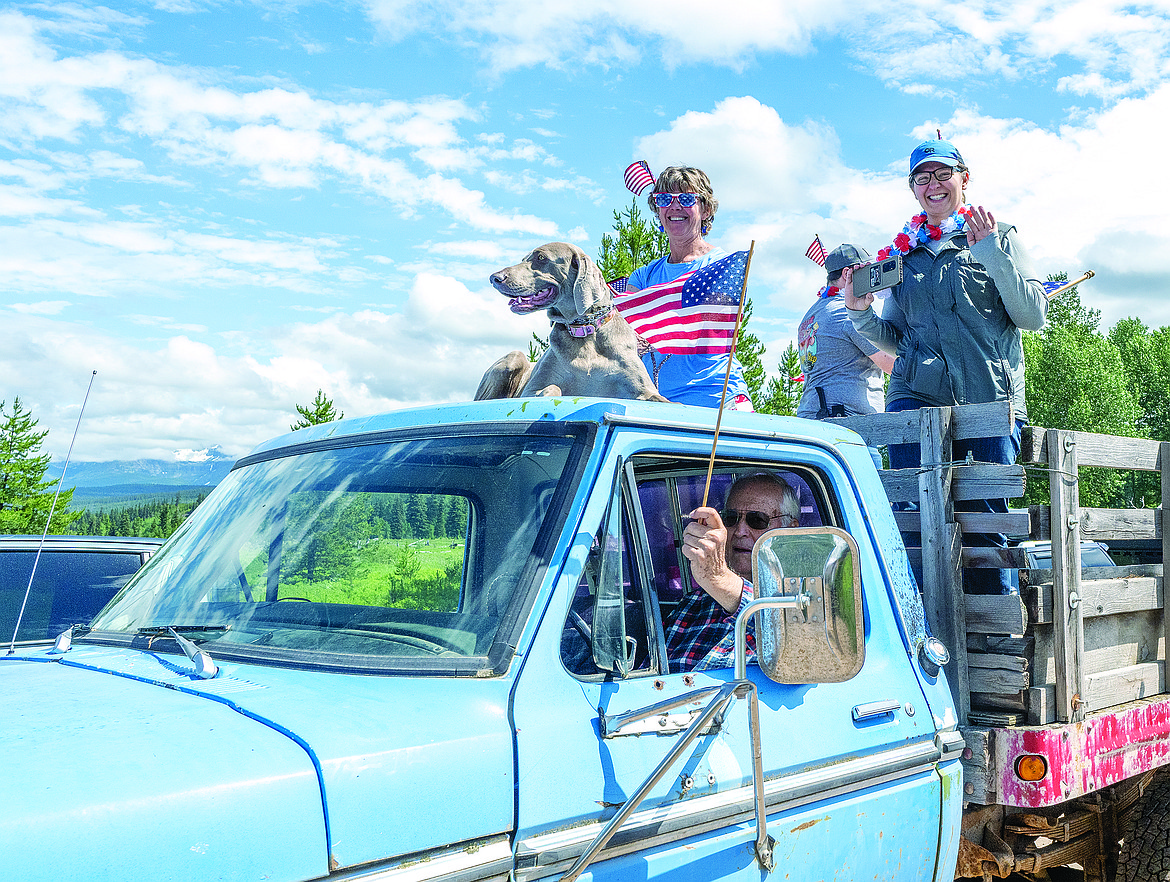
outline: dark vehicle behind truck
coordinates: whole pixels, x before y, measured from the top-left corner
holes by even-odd
[[[45,537],[43,545],[41,536],[0,535],[0,619],[6,630],[0,635],[6,644],[12,640],[12,628],[24,606],[16,642],[50,640],[73,624],[87,624],[163,543],[163,539],[54,535]],[[36,561],[35,578],[29,591],[29,578]]]

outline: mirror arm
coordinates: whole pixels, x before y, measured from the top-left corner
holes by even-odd
[[[629,797],[621,808],[610,820],[567,873],[561,877],[561,882],[574,882],[595,858],[671,767],[698,738],[700,733],[737,698],[744,684],[733,681],[721,686],[711,702],[680,738],[675,745],[638,789]],[[748,687],[754,691],[754,686],[749,683]],[[692,694],[687,700],[694,700]]]
[[[648,718],[665,714],[679,707],[700,702],[710,698],[720,691],[720,687],[713,686],[697,690],[675,697],[666,699],[646,707],[607,717],[603,708],[599,708],[599,728],[603,739],[613,738],[621,734],[623,729]]]
[[[802,592],[797,594],[753,599],[737,617],[735,629],[735,679],[740,680],[746,679],[746,626],[756,612],[765,609],[789,609],[798,610],[804,613],[807,609],[812,598],[809,594]]]

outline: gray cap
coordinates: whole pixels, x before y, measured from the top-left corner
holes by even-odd
[[[851,244],[842,244],[827,255],[825,263],[825,268],[828,274],[832,275],[851,265],[864,263],[870,260],[870,255],[864,248],[860,248]]]

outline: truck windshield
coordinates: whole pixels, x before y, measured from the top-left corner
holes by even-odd
[[[244,459],[152,560],[93,621],[91,638],[149,640],[156,649],[167,649],[158,637],[141,637],[141,630],[169,626],[206,627],[192,638],[212,655],[282,663],[458,672],[469,667],[481,673],[506,621],[514,627],[540,567],[541,546],[557,535],[565,513],[566,484],[582,442],[561,426],[558,430],[381,440],[346,446],[295,448],[291,454]]]

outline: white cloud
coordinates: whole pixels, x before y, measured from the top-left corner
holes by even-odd
[[[471,399],[482,373],[494,360],[513,348],[526,349],[533,332],[547,336],[548,322],[543,314],[521,317],[510,313],[506,299],[484,284],[474,290],[450,278],[426,274],[416,278],[403,308],[335,314],[318,322],[239,332],[214,344],[178,334],[155,345],[113,339],[84,326],[46,317],[35,309],[0,311],[7,343],[0,351],[0,375],[5,377],[4,389],[17,390],[44,430],[51,429],[45,450],[63,456],[91,370],[98,373],[75,454],[79,460],[166,458],[177,448],[222,446],[229,455],[239,456],[266,438],[285,431],[295,416],[295,404],[308,402],[320,387],[351,417],[409,405]],[[136,320],[166,326],[166,318],[137,316]],[[270,352],[268,356],[228,354]]]
[[[11,304],[11,308],[17,312],[22,314],[33,315],[57,315],[64,311],[70,304],[68,301],[42,301],[35,303],[15,303]]]
[[[484,194],[449,175],[479,169],[488,153],[520,163],[556,164],[555,158],[534,142],[520,139],[503,153],[467,143],[458,126],[476,123],[479,113],[455,99],[339,103],[311,96],[301,89],[278,87],[247,91],[206,72],[105,51],[88,55],[59,55],[45,40],[46,22],[12,12],[0,14],[0,143],[31,145],[48,138],[76,140],[91,130],[131,135],[166,150],[176,163],[223,173],[235,168],[251,187],[312,189],[331,183],[360,188],[398,207],[405,217],[421,207],[450,212],[456,219],[482,231],[552,234],[557,227],[552,221],[488,205]],[[91,159],[87,174],[145,179],[137,161],[106,150]],[[28,192],[22,201],[9,192],[9,210],[49,211],[53,204]],[[98,99],[98,90],[113,90],[127,105],[114,120]],[[74,175],[79,171],[63,154],[60,159]]]
[[[740,0],[731,16],[723,6],[700,0],[596,0],[586,5],[565,0],[367,0],[368,12],[386,39],[396,40],[422,29],[477,48],[495,74],[537,65],[566,69],[581,63],[612,67],[636,65],[651,51],[668,68],[711,63],[742,70],[751,60],[770,53],[801,55],[811,50],[814,38],[844,36],[854,57],[886,81],[912,92],[937,84],[984,76],[1016,79],[1051,69],[1056,59],[1066,59],[1084,69],[1062,78],[1063,89],[1110,99],[1158,86],[1170,72],[1170,20],[1164,0],[1134,5],[1123,0],[976,0],[942,9],[935,0],[906,0],[894,7],[884,0],[861,0],[808,3],[797,0]]]
[[[1141,98],[1127,98],[1106,109],[1051,131],[1026,120],[1002,119],[964,109],[945,120],[928,120],[907,134],[906,145],[933,136],[937,125],[958,144],[973,172],[968,196],[1017,228],[1041,276],[1064,270],[1073,278],[1092,268],[1098,276],[1080,289],[1084,303],[1101,309],[1105,329],[1127,315],[1137,315],[1154,327],[1170,323],[1170,282],[1162,255],[1170,252],[1170,233],[1165,230],[1165,206],[1170,203],[1170,179],[1142,157],[1126,155],[1138,131],[1144,144],[1170,139],[1170,83]],[[708,112],[690,111],[636,144],[635,155],[645,156],[656,171],[684,156],[711,176],[721,205],[711,240],[729,250],[745,249],[755,239],[750,293],[756,306],[752,322],[774,327],[779,341],[795,337],[794,326],[823,280],[823,272],[803,255],[815,232],[829,249],[847,240],[877,251],[918,208],[905,184],[906,157],[893,157],[887,169],[853,169],[844,161],[835,132],[819,123],[785,122],[774,109],[750,97],[725,99]],[[769,344],[769,358],[780,353]]]

